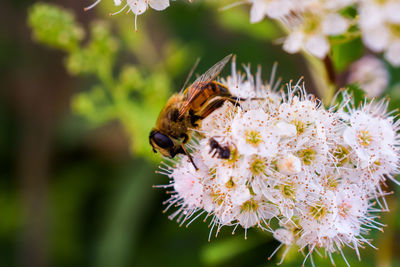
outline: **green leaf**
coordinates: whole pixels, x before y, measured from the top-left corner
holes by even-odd
[[[341,71],[345,70],[348,66],[350,64],[361,57],[363,54],[363,45],[361,40],[362,39],[358,37],[353,39],[347,40],[342,36],[331,38],[331,43],[338,43],[332,45],[332,57],[334,65],[337,71]]]
[[[203,250],[201,254],[201,258],[206,265],[218,265],[233,259],[239,255],[256,247],[262,243],[269,240],[267,238],[264,240],[255,236],[246,240],[241,236],[234,236],[234,237],[217,242],[215,241],[208,244]],[[264,234],[260,236],[265,237]]]

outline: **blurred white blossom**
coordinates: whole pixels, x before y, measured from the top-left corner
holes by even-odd
[[[400,66],[400,2],[396,0],[341,0],[337,1],[331,0],[286,0],[282,1],[272,0],[247,0],[251,5],[250,21],[253,23],[261,21],[265,16],[280,21],[287,31],[287,36],[283,45],[284,50],[290,53],[295,53],[304,50],[319,58],[325,57],[329,53],[331,43],[329,37],[337,35],[344,35],[348,34],[349,38],[354,38],[357,34],[354,27],[352,33],[347,32],[351,25],[357,25],[360,34],[364,44],[370,49],[375,52],[383,52],[386,59],[394,66]],[[350,8],[356,10],[356,15],[344,15],[343,10]]]
[[[137,16],[142,14],[150,7],[155,10],[160,11],[165,9],[170,6],[169,5],[169,0],[114,0],[114,2],[115,6],[119,6],[123,3],[123,7],[120,10],[116,12],[111,14],[112,15],[118,14],[124,11],[127,13],[131,12],[136,15],[135,16],[135,30],[137,26],[137,22],[136,20]],[[85,8],[85,12],[86,11],[94,7],[102,1],[103,0],[98,0],[89,6]]]
[[[393,66],[400,66],[400,2],[396,0],[379,1],[377,0],[360,0],[359,15],[359,25],[361,29],[363,42],[369,48],[375,52],[385,52],[385,57]]]
[[[381,60],[375,57],[371,56],[364,56],[364,57],[355,62],[351,65],[348,79],[348,83],[355,83],[359,85],[366,93],[369,98],[376,97],[382,94],[388,85],[389,79],[389,73],[384,64]]]
[[[306,0],[295,1],[293,0],[278,1],[274,0],[249,0],[252,5],[250,17],[251,22],[258,22],[265,16],[275,19],[279,19],[288,30],[288,36],[284,42],[283,49],[290,53],[296,53],[303,49],[315,56],[321,58],[326,56],[330,48],[328,37],[341,34],[347,31],[350,24],[349,20],[338,13],[341,8],[353,1],[328,1]]]
[[[281,244],[274,253],[284,245],[283,259],[289,247],[296,245],[301,249],[308,248],[305,260],[316,248],[323,249],[333,262],[331,254],[342,250],[346,245],[352,247],[358,255],[362,244],[371,244],[365,237],[370,228],[382,228],[375,213],[388,209],[382,200],[385,194],[380,185],[388,179],[394,180],[393,175],[399,173],[399,124],[387,111],[387,102],[366,102],[360,107],[355,107],[348,93],[342,92],[342,102],[329,109],[324,108],[318,99],[306,92],[303,84],[287,84],[287,91],[270,90],[277,87],[274,83],[262,83],[259,70],[256,78],[250,74],[250,69],[246,66],[246,75],[236,71],[234,62],[231,76],[221,80],[233,94],[245,97],[244,92],[252,97],[234,104],[227,102],[204,119],[198,131],[197,140],[189,143],[197,171],[186,156],[180,156],[169,165],[161,167],[160,172],[170,177],[172,183],[164,187],[174,187],[166,208],[177,207],[170,217],[188,225],[202,214],[210,220],[211,233],[215,230],[217,234],[222,226],[241,227],[245,229],[257,227],[270,232]],[[226,159],[218,156],[210,145],[210,140],[216,141],[220,146],[229,148],[230,156]]]

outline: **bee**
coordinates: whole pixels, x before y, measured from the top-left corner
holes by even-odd
[[[184,146],[191,138],[193,130],[199,127],[202,120],[214,111],[223,105],[226,100],[236,104],[238,99],[232,95],[227,87],[215,80],[217,76],[223,69],[232,57],[232,53],[217,63],[206,72],[195,80],[192,84],[185,89],[183,87],[180,93],[177,93],[171,96],[161,111],[157,120],[156,125],[150,133],[149,140],[154,152],[159,151],[164,157],[173,158],[178,154],[185,154],[196,168],[192,158]]]

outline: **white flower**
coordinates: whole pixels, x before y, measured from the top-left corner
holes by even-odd
[[[369,207],[368,198],[366,194],[357,186],[352,184],[343,183],[338,190],[336,198],[336,205],[338,210],[335,224],[338,234],[345,235],[347,236],[347,239],[351,239],[360,235],[360,229],[362,224],[366,221],[367,217],[367,212]]]
[[[304,86],[288,84],[287,93],[281,92],[280,96],[269,89],[276,87],[262,82],[258,73],[255,78],[250,72],[250,67],[245,67],[246,75],[237,73],[234,65],[231,76],[220,81],[232,92],[242,93],[241,97],[247,98],[244,92],[262,99],[238,101],[236,106],[228,101],[205,118],[193,134],[195,140],[188,145],[198,170],[196,170],[186,156],[179,157],[169,168],[162,167],[160,172],[169,175],[172,184],[166,186],[175,188],[166,209],[175,205],[179,209],[169,217],[188,224],[204,213],[206,218],[210,218],[210,236],[214,229],[217,234],[223,226],[241,227],[245,229],[257,227],[270,232],[281,243],[273,254],[285,244],[282,260],[291,246],[295,245],[302,249],[306,248],[310,255],[316,248],[323,249],[327,255],[340,251],[347,245],[358,251],[362,243],[369,242],[363,236],[368,234],[368,228],[381,228],[375,220],[376,216],[371,214],[388,208],[383,198],[385,194],[380,186],[388,179],[394,180],[393,175],[399,173],[399,135],[400,123],[387,113],[387,102],[365,102],[361,107],[355,107],[348,92],[342,92],[343,102],[328,109],[312,96],[306,93]],[[381,209],[373,208],[375,199]],[[222,156],[221,151],[228,152]]]
[[[385,58],[393,65],[396,66],[400,66],[400,38],[399,38],[394,41],[393,42],[388,48],[385,54]],[[399,26],[397,27],[400,27],[400,23]]]
[[[349,25],[349,23],[345,18],[340,15],[336,13],[331,13],[326,15],[322,22],[322,32],[326,34],[327,35],[338,35],[344,32],[348,29]]]
[[[189,164],[183,164],[186,162],[184,158],[181,164],[176,167],[172,172],[171,177],[174,177],[174,188],[177,193],[183,200],[185,205],[191,208],[196,207],[200,207],[202,198],[203,190],[203,185],[200,181],[207,175],[201,172],[194,169],[193,165]]]
[[[154,9],[160,11],[165,9],[170,6],[169,5],[169,0],[126,0],[128,5],[130,9],[135,15],[139,15],[143,13],[147,10],[149,6]]]
[[[237,142],[237,147],[240,153],[247,155],[258,154],[264,156],[272,156],[276,154],[279,137],[276,133],[270,130],[273,123],[266,113],[261,108],[256,110],[251,110],[237,115],[232,122],[232,136]]]
[[[284,174],[289,175],[295,174],[301,171],[301,162],[299,158],[290,153],[283,156],[283,157],[278,160],[278,165],[277,165],[280,172]]]
[[[308,52],[313,55],[319,58],[323,58],[328,53],[330,46],[328,41],[326,37],[320,34],[308,34],[308,35],[301,31],[294,31],[288,36],[284,43],[283,48],[286,52],[291,53],[297,53],[303,48]]]
[[[268,224],[267,221],[279,214],[278,209],[273,205],[268,203],[265,198],[261,197],[255,197],[245,202],[239,207],[240,211],[237,218],[242,227],[246,229],[256,225],[260,225],[262,223]]]
[[[277,228],[273,233],[274,238],[280,242],[286,245],[291,245],[294,243],[295,239],[293,232],[283,228]]]
[[[280,18],[288,14],[294,6],[293,0],[248,0],[252,5],[250,16],[250,22],[255,23],[260,21],[266,16],[273,18]]]
[[[383,1],[371,0],[360,0],[359,15],[359,25],[361,29],[363,42],[369,48],[375,52],[385,52],[385,57],[393,66],[400,66],[400,61],[399,57],[400,53],[400,18],[399,20],[400,4],[394,0]]]
[[[389,79],[389,74],[383,62],[377,58],[372,56],[365,56],[351,65],[350,70],[350,74],[348,80],[349,83],[356,83],[366,92],[368,97],[370,98],[379,96],[385,90],[388,85]]]
[[[333,4],[329,6],[321,1],[299,1],[299,6],[288,15],[282,21],[287,27],[289,33],[283,45],[283,49],[289,53],[297,53],[302,49],[319,58],[324,58],[327,54],[330,48],[328,37],[341,34],[346,32],[350,24],[348,20],[338,13],[338,8],[333,8]]]
[[[114,0],[114,5],[116,6],[120,6],[123,2],[127,3],[118,11],[114,13],[110,13],[110,15],[114,15],[118,14],[127,9],[128,9],[127,13],[131,12],[135,14],[135,30],[137,27],[137,22],[136,20],[137,16],[142,14],[150,7],[158,11],[160,11],[165,9],[170,6],[169,5],[169,0]],[[86,11],[94,7],[102,1],[103,0],[97,0],[96,2],[89,6],[84,9]]]
[[[396,144],[396,133],[393,129],[392,122],[390,119],[384,119],[378,116],[380,114],[373,114],[365,112],[366,111],[356,110],[351,116],[349,120],[350,126],[344,131],[343,136],[345,143],[351,147],[357,155],[360,165],[360,167],[365,168],[369,166],[373,166],[375,162],[380,162],[384,157],[388,156],[392,161],[396,161],[397,158],[396,149],[393,144]]]

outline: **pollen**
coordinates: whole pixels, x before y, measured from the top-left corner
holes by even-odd
[[[303,132],[304,134],[304,132],[306,128],[305,124],[302,121],[298,120],[294,120],[292,123],[295,125],[297,132],[298,135],[301,135]]]
[[[231,189],[236,186],[235,185],[235,184],[232,177],[231,177],[228,182],[225,183],[225,186],[230,189]]]
[[[241,209],[242,212],[252,212],[257,210],[258,209],[258,205],[257,202],[254,201],[254,199],[251,199],[247,201],[242,204]]]
[[[316,151],[310,148],[306,149],[304,149],[297,152],[298,156],[302,159],[303,163],[308,166],[309,164],[310,166],[315,159],[316,157]]]
[[[349,151],[346,147],[342,146],[337,146],[337,147],[333,153],[333,155],[336,161],[338,166],[342,166],[347,163],[349,162],[349,156],[350,152]]]
[[[249,130],[245,132],[245,137],[246,143],[256,146],[260,144],[262,141],[262,137],[260,133],[260,132],[253,130]]]
[[[309,210],[311,216],[317,220],[319,220],[323,218],[326,215],[327,211],[326,207],[324,205],[320,204],[316,204],[315,206],[311,206]]]
[[[294,187],[291,185],[286,184],[282,184],[280,187],[281,192],[284,197],[287,198],[294,199],[295,197],[295,192],[296,192]]]
[[[262,174],[265,173],[266,167],[266,162],[262,159],[257,157],[251,162],[250,166],[250,170],[253,175],[257,175],[257,176]]]
[[[361,130],[357,135],[358,143],[363,146],[366,147],[367,147],[371,144],[372,138],[370,133],[366,130]]]

